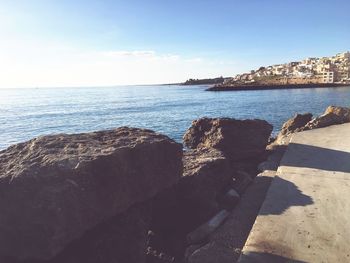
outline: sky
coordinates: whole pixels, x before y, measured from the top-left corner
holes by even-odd
[[[71,0],[0,0],[0,88],[19,87],[50,87],[103,86],[132,84],[150,84],[182,82],[189,78],[202,78],[224,76],[232,76],[263,66],[300,60],[307,57],[315,57],[328,56],[350,50],[350,0],[344,0],[204,0]]]

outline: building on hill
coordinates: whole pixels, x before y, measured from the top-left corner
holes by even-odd
[[[322,79],[323,83],[334,83],[334,72],[332,71],[325,71],[323,72],[322,73]]]
[[[224,84],[229,85],[239,84],[239,85],[252,83],[269,84],[276,84],[293,83],[302,84],[315,83],[313,84],[322,83],[333,83],[350,82],[350,53],[348,50],[347,52],[339,53],[334,56],[329,57],[315,58],[313,57],[305,59],[301,61],[295,61],[283,64],[279,64],[265,67],[260,67],[256,70],[252,70],[248,73],[239,74],[234,77],[225,80]]]

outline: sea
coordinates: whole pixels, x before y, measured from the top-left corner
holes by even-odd
[[[10,88],[0,88],[0,150],[16,143],[23,142],[42,135],[64,133],[77,133],[108,129],[124,126],[146,128],[164,134],[181,143],[183,134],[190,126],[193,120],[203,117],[227,117],[239,119],[265,119],[274,126],[274,135],[278,132],[284,122],[296,113],[303,113],[310,112],[315,115],[323,113],[328,105],[333,105],[350,107],[350,87],[273,90],[241,91],[211,92],[205,90],[208,86],[203,85],[195,86],[167,85],[150,85],[144,86],[89,87],[73,88],[24,88],[20,89]]]

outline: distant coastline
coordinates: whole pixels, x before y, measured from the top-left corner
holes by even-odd
[[[288,84],[272,85],[266,84],[244,85],[216,85],[205,90],[208,91],[234,91],[255,90],[270,90],[291,89],[296,89],[317,88],[321,88],[338,87],[349,86],[350,88],[350,83],[312,83],[308,84]]]
[[[224,81],[229,79],[231,78],[225,78],[221,76],[221,77],[216,78],[198,79],[189,79],[183,83],[180,84],[183,85],[207,85],[216,84],[220,84],[224,83]]]
[[[315,57],[307,58],[301,61],[293,61],[288,63],[266,66],[262,66],[255,70],[231,77],[225,78],[221,77],[212,79],[190,79],[183,83],[183,85],[191,85],[206,84],[215,86],[206,89],[209,91],[225,91],[248,90],[263,90],[286,89],[320,88],[325,87],[331,87],[350,86],[350,52],[347,51],[333,56],[317,58]]]

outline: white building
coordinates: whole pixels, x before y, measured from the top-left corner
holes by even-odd
[[[346,52],[337,54],[336,56],[337,58],[346,59],[350,59],[350,52],[348,51]]]
[[[334,81],[334,72],[332,71],[325,71],[323,72],[322,73],[323,83],[333,83]]]

